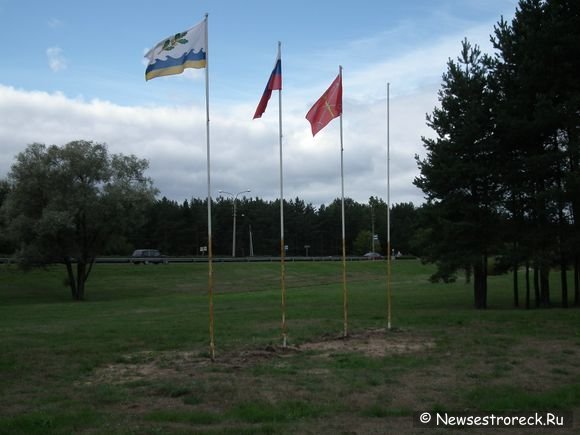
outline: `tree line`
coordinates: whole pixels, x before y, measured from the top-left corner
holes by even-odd
[[[113,255],[125,255],[135,247],[144,248],[156,248],[168,255],[182,256],[205,255],[199,250],[207,245],[207,200],[194,198],[179,202],[164,197],[150,205],[144,213],[145,223],[139,227],[135,226],[118,244],[111,246],[107,253]],[[280,256],[280,200],[269,201],[259,198],[238,198],[236,204],[236,233],[235,254],[233,251],[233,199],[221,197],[212,200],[212,230],[214,255],[223,256]],[[341,256],[341,203],[339,198],[329,204],[316,207],[298,198],[284,201],[284,217],[286,253],[291,256]],[[368,204],[362,204],[350,199],[345,199],[347,251],[349,255],[362,255],[371,251],[386,254],[387,232],[387,205],[382,199],[371,197]],[[412,237],[419,210],[411,203],[402,203],[391,206],[391,241],[395,251],[413,255]],[[372,233],[373,228],[376,239],[373,247]]]
[[[518,269],[525,268],[525,307],[530,307],[533,296],[536,306],[551,306],[550,270],[556,265],[559,269],[563,307],[568,305],[568,270],[572,270],[575,305],[580,304],[579,282],[580,274],[580,83],[580,2],[573,0],[521,0],[511,23],[501,19],[494,28],[491,37],[494,55],[483,54],[479,48],[464,39],[459,57],[455,60],[449,60],[439,95],[439,106],[427,118],[428,125],[437,133],[435,138],[422,138],[427,157],[416,157],[420,172],[414,183],[426,194],[421,234],[424,259],[436,263],[438,268],[433,280],[452,280],[458,270],[464,269],[473,273],[475,307],[486,308],[488,265],[490,257],[501,255],[504,270],[512,270],[514,306],[520,305]]]

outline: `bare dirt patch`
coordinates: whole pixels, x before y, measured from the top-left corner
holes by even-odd
[[[338,336],[326,336],[316,341],[304,343],[300,345],[283,347],[270,345],[259,349],[251,349],[219,354],[213,362],[207,357],[191,351],[144,352],[123,356],[118,363],[109,364],[96,370],[91,378],[86,381],[87,385],[100,383],[117,384],[132,382],[144,379],[165,379],[198,372],[200,368],[231,369],[243,369],[270,360],[279,359],[306,352],[313,357],[328,357],[334,354],[352,353],[369,357],[378,358],[388,356],[423,352],[436,347],[433,339],[398,330],[397,332],[388,332],[384,329],[372,329],[352,334],[346,337]]]
[[[327,356],[338,353],[355,353],[370,357],[384,357],[390,355],[396,355],[421,352],[435,347],[435,343],[432,339],[418,336],[403,332],[388,332],[384,329],[374,329],[352,334],[346,337],[336,337],[314,342],[302,344],[299,348],[301,350],[311,350],[319,352],[322,356]]]

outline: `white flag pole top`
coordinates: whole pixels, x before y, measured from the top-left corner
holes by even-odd
[[[161,41],[145,54],[145,58],[149,59],[149,63],[146,70],[146,81],[157,77],[178,74],[182,73],[187,68],[205,68],[207,65],[207,16],[204,20],[195,26],[185,31],[177,33],[166,38]]]

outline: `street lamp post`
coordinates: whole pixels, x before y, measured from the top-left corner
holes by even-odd
[[[236,257],[236,218],[237,210],[236,201],[239,194],[252,192],[248,189],[239,192],[234,195],[235,194],[225,191],[221,190],[217,191],[221,194],[225,194],[231,196],[233,199],[233,229],[232,252],[232,257]]]
[[[253,243],[253,238],[252,227],[251,223],[248,223],[249,231],[249,256],[252,257],[254,256]],[[242,213],[242,217],[246,217],[246,215]]]
[[[249,239],[250,245],[249,243],[250,250],[249,248],[250,257],[253,257],[254,255],[253,242],[253,237],[251,224],[249,224]]]

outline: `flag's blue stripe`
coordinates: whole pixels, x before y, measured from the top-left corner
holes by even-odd
[[[281,89],[281,81],[282,77],[281,72],[281,61],[282,60],[278,59],[272,72],[264,92],[271,91],[275,89]],[[277,86],[274,86],[276,82]]]
[[[176,59],[169,56],[166,60],[158,60],[148,66],[146,70],[146,75],[151,72],[161,69],[170,68],[182,65],[188,62],[202,61],[206,60],[206,54],[202,49],[197,53],[191,50],[180,57]]]
[[[278,59],[274,68],[273,73],[272,71],[272,76],[277,75],[281,75],[281,59]]]

